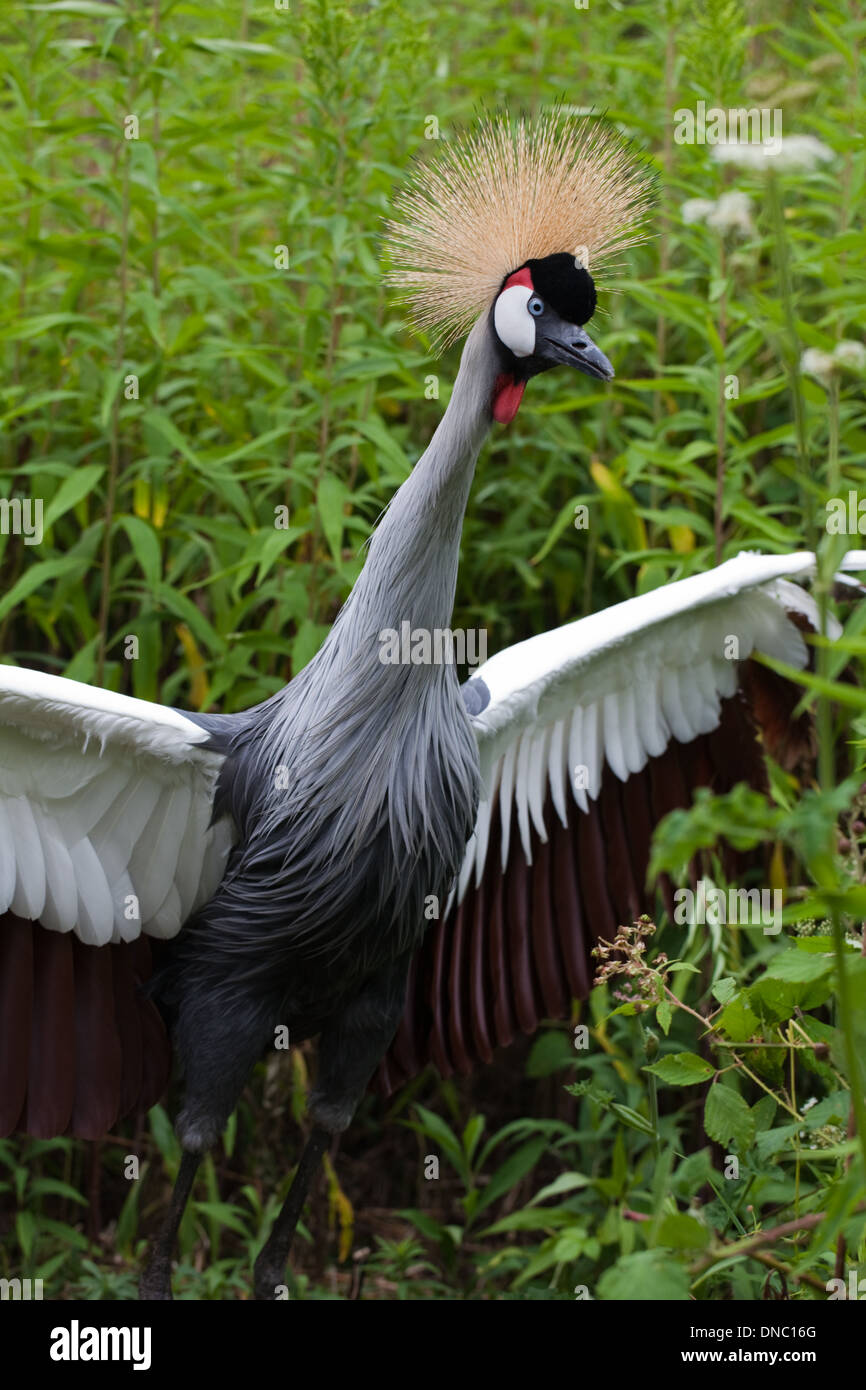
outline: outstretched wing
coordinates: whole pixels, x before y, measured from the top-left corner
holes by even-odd
[[[211,895],[220,881],[230,840],[228,822],[209,828],[215,785],[223,757],[199,746],[208,739],[206,731],[177,711],[56,677],[4,665],[0,669],[0,909],[59,932],[73,932],[88,946],[133,940],[142,933],[163,938],[174,935],[197,903]]]
[[[3,665],[0,672],[0,1135],[20,1125],[33,1133],[102,1133],[146,1092],[149,1101],[169,1062],[167,1044],[153,1006],[138,996],[135,985],[149,973],[148,937],[174,936],[195,907],[214,893],[223,873],[233,831],[229,820],[209,825],[222,756],[204,747],[208,732],[176,711],[52,676]]]
[[[443,1075],[467,1072],[521,1032],[532,1033],[543,1018],[566,1017],[572,999],[587,996],[593,975],[589,953],[598,938],[612,939],[618,926],[645,909],[644,887],[653,828],[670,809],[690,803],[694,787],[707,784],[719,791],[763,777],[763,755],[755,733],[758,722],[780,741],[788,735],[796,696],[789,684],[747,660],[758,651],[801,669],[808,652],[799,628],[817,625],[813,600],[789,578],[812,570],[811,553],[783,557],[740,556],[703,575],[686,579],[504,650],[478,670],[469,709],[478,740],[483,786],[476,825],[452,899],[442,919],[428,935],[414,963],[403,1021],[378,1078],[388,1092],[432,1060]]]

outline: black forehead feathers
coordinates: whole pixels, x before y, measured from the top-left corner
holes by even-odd
[[[568,253],[557,253],[541,259],[532,259],[526,262],[535,289],[541,298],[559,314],[561,318],[573,324],[582,325],[589,321],[596,309],[596,292],[593,279],[585,268],[576,266],[574,256]]]

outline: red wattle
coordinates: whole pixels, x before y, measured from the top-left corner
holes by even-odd
[[[503,290],[511,287],[517,285],[523,286],[532,290],[534,288],[530,272],[528,267],[524,266],[509,276],[503,286]]]
[[[498,375],[494,386],[492,407],[493,419],[502,424],[509,424],[515,417],[521,402],[525,386],[525,382],[517,382],[510,374],[505,373]]]

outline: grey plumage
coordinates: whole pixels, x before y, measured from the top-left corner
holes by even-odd
[[[253,1062],[283,1023],[294,1041],[338,1026],[345,1005],[366,985],[374,1008],[379,976],[383,1014],[399,1013],[406,966],[431,919],[424,902],[432,896],[443,909],[474,823],[478,794],[478,754],[453,665],[387,664],[380,660],[380,633],[407,620],[415,630],[449,627],[454,599],[461,527],[477,454],[490,423],[489,401],[499,366],[499,352],[485,315],[469,336],[448,408],[425,454],[393,499],[373,536],[364,569],[318,655],[277,696],[242,716],[199,718],[227,758],[217,797],[217,814],[230,812],[238,827],[238,844],[217,894],[184,928],[154,990],[176,1016],[175,1031],[188,1096],[178,1128],[185,1147],[199,1149],[215,1141]],[[347,1124],[359,1096],[344,1099]],[[237,1065],[226,1069],[227,1048]]]

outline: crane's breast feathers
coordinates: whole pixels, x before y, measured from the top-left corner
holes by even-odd
[[[132,941],[142,933],[165,938],[175,935],[192,910],[214,893],[223,873],[232,838],[232,824],[226,820],[210,825],[215,787],[223,757],[202,746],[208,733],[175,710],[41,673],[3,665],[0,669],[0,914],[8,912],[58,933],[74,932],[87,946]]]

